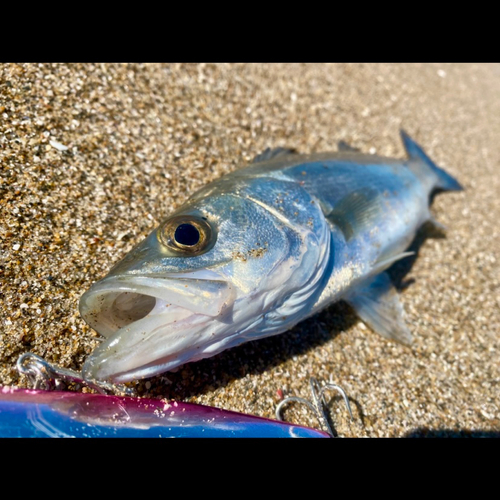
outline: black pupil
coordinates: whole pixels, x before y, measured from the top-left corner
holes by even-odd
[[[191,246],[195,245],[199,242],[200,236],[198,229],[194,226],[190,224],[186,223],[185,224],[181,224],[176,228],[174,237],[175,237],[176,242],[182,245]]]

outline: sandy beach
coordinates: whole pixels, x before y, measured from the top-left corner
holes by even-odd
[[[412,247],[416,254],[391,268],[414,340],[411,348],[389,342],[365,327],[346,303],[337,303],[281,335],[251,342],[164,375],[130,384],[138,396],[186,401],[272,418],[282,396],[309,396],[309,377],[340,384],[349,396],[355,419],[351,421],[338,396],[331,404],[332,420],[340,437],[500,436],[500,164],[500,64],[12,64],[0,64],[0,385],[27,387],[29,381],[15,370],[17,357],[28,350],[59,366],[80,370],[85,359],[98,344],[97,335],[78,315],[79,297],[189,196],[210,181],[247,163],[267,147],[292,147],[303,153],[334,151],[341,140],[365,152],[404,159],[405,153],[398,132],[403,127],[426,151],[433,160],[460,181],[465,191],[439,194],[434,201],[431,213],[448,229],[445,235],[420,231]],[[289,407],[286,420],[318,428],[316,418],[304,407]]]

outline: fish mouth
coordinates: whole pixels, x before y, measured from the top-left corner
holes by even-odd
[[[191,360],[205,346],[216,340],[215,332],[230,312],[235,299],[235,290],[228,281],[221,280],[219,275],[210,271],[156,276],[137,275],[109,276],[93,285],[80,299],[80,312],[85,321],[105,338],[102,343],[87,359],[83,368],[83,377],[89,380],[121,383],[158,374],[172,369]]]

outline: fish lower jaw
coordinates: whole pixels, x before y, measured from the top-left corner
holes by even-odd
[[[104,341],[87,359],[82,370],[83,376],[87,381],[118,383],[123,383],[155,376],[167,372],[174,372],[187,363],[194,362],[216,355],[228,348],[233,347],[247,340],[240,334],[230,331],[230,325],[219,322],[211,318],[191,314],[185,321],[176,322],[174,329],[172,323],[166,324],[163,328],[159,328],[148,335],[142,335],[138,328],[134,330],[134,343],[130,337],[130,327],[123,328],[116,332],[113,337]]]
[[[147,378],[172,370],[168,366],[171,366],[176,370],[186,363],[174,359],[162,361],[156,360],[133,369],[126,369],[121,372],[118,366],[113,370],[114,365],[112,362],[108,364],[91,356],[85,363],[82,372],[84,379],[93,382],[106,382],[114,384],[118,384],[130,382],[136,380]]]
[[[183,351],[177,351],[163,358],[157,359],[138,366],[134,369],[120,371],[119,367],[116,367],[116,371],[112,371],[112,362],[108,363],[104,361],[97,360],[92,356],[87,359],[83,369],[83,376],[87,381],[106,382],[119,384],[152,377],[165,373],[175,373],[186,364],[214,356],[230,347],[233,347],[247,341],[245,338],[240,341],[233,342],[229,346],[219,347],[219,345],[226,342],[217,342],[196,347]]]
[[[109,334],[87,359],[83,369],[83,375],[88,381],[119,383],[150,377],[178,369],[182,365],[213,356],[229,348],[234,347],[251,339],[254,335],[248,334],[248,330],[257,330],[256,337],[263,321],[263,296],[247,296],[229,309],[227,314],[222,313],[216,316],[210,316],[172,305],[158,299],[154,303],[148,299],[130,295],[122,297],[112,297],[109,303],[117,307],[118,311],[107,309],[107,317],[113,317],[112,321],[108,319]],[[120,306],[137,305],[137,310],[127,313],[128,317],[134,316],[138,317],[147,312],[145,316],[130,323],[121,316]],[[125,326],[118,326],[122,320]]]
[[[102,381],[120,383],[153,376],[179,366],[189,361],[192,356],[196,354],[196,346],[209,330],[212,322],[211,317],[199,314],[174,306],[171,311],[154,313],[154,310],[143,318],[120,328],[102,342],[87,359],[83,368],[83,375],[87,380]]]
[[[205,316],[190,313],[185,319],[173,322],[169,321],[146,333],[139,326],[146,327],[144,320],[120,329],[111,337],[105,340],[87,359],[83,368],[83,375],[86,380],[98,382],[124,383],[158,375],[162,373],[176,371],[183,365],[216,355],[228,348],[236,346],[248,340],[245,336],[233,330],[233,325]],[[155,318],[158,323],[162,321],[161,314]]]

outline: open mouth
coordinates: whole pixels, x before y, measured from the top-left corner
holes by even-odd
[[[179,359],[186,350],[191,350],[205,338],[213,324],[229,310],[234,301],[233,287],[214,273],[202,273],[191,273],[163,276],[110,276],[96,283],[82,297],[80,303],[80,313],[87,323],[105,338],[103,342],[86,361],[84,368],[84,376],[89,379],[121,382],[166,371],[173,363],[179,364]]]
[[[116,297],[112,296],[110,298],[112,302],[109,308],[109,315],[108,328],[115,330],[129,325],[145,317],[154,310],[156,306],[161,300],[151,296],[130,292],[119,292]]]

